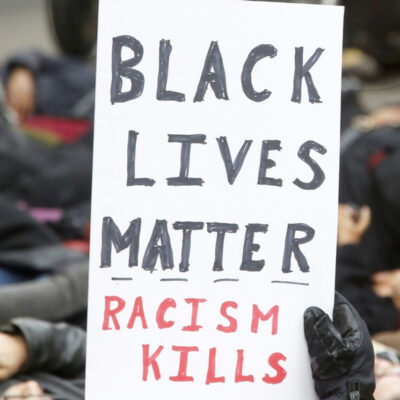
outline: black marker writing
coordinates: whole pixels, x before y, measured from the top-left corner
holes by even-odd
[[[225,233],[236,233],[238,229],[238,224],[221,223],[217,223],[207,223],[207,231],[210,233],[215,232],[217,233],[215,251],[215,258],[213,267],[213,271],[223,271],[223,251],[224,245]]]
[[[169,40],[161,40],[159,50],[159,70],[158,77],[157,94],[156,96],[158,100],[171,101],[176,101],[180,102],[185,101],[185,95],[181,93],[173,91],[166,90],[168,78],[169,64],[169,60],[172,49],[172,47]]]
[[[122,235],[120,230],[111,217],[104,217],[102,227],[102,237],[101,260],[101,267],[111,267],[111,248],[112,244],[118,253],[129,246],[129,267],[136,266],[138,265],[138,257],[139,243],[141,224],[141,219],[137,218],[131,222],[126,232]]]
[[[172,227],[176,230],[182,230],[183,232],[182,248],[181,257],[181,262],[179,265],[179,269],[182,273],[188,271],[189,267],[189,261],[191,242],[191,234],[193,230],[202,230],[205,224],[201,222],[175,222]]]
[[[242,87],[243,91],[248,98],[256,102],[260,102],[265,100],[269,98],[271,94],[270,90],[265,89],[260,92],[255,91],[252,81],[252,73],[253,69],[257,62],[266,57],[274,58],[277,54],[277,49],[273,46],[268,44],[264,44],[258,46],[251,50],[244,64],[241,77]]]
[[[129,131],[128,137],[127,156],[127,186],[133,186],[137,185],[148,186],[154,186],[155,180],[148,178],[135,178],[136,153],[136,146],[138,133],[134,131]]]
[[[278,140],[267,140],[262,142],[262,147],[260,160],[260,164],[258,178],[258,184],[261,185],[282,186],[282,179],[277,179],[266,176],[266,171],[276,165],[275,161],[269,158],[269,152],[272,150],[280,151],[282,149],[280,144],[282,143]]]
[[[156,222],[150,239],[145,251],[142,264],[142,268],[145,270],[154,271],[155,267],[158,257],[160,257],[161,265],[163,270],[170,269],[174,269],[174,263],[172,249],[166,220],[156,220]]]
[[[243,144],[236,157],[234,162],[232,162],[231,154],[228,143],[226,137],[221,136],[220,138],[217,138],[217,140],[221,155],[225,166],[228,182],[232,185],[236,178],[239,173],[242,166],[245,158],[250,148],[252,141],[247,139]]]
[[[298,152],[298,157],[308,165],[313,171],[314,175],[311,181],[307,183],[300,181],[297,177],[293,183],[302,189],[307,190],[312,190],[316,189],[322,185],[325,179],[325,175],[323,171],[319,165],[310,157],[310,151],[313,150],[323,155],[327,153],[327,149],[323,146],[313,141],[306,141],[300,148]]]
[[[310,70],[319,59],[324,50],[324,49],[318,47],[312,56],[311,56],[305,64],[303,64],[303,47],[295,47],[295,67],[293,87],[293,92],[291,100],[293,102],[301,103],[302,95],[302,81],[304,77],[306,83],[309,97],[309,103],[322,103],[321,99],[314,84],[312,77],[310,73]]]
[[[310,268],[306,259],[300,248],[299,249],[300,244],[304,244],[309,242],[313,239],[315,234],[315,230],[306,224],[302,223],[295,224],[288,224],[287,231],[285,241],[285,246],[282,267],[282,272],[287,273],[292,272],[291,267],[291,258],[292,254],[294,255],[301,271],[304,272],[309,272]],[[296,232],[301,232],[305,233],[304,237],[300,238],[296,238]]]
[[[205,182],[200,178],[194,178],[188,177],[189,172],[190,156],[191,146],[193,143],[200,144],[205,144],[206,135],[199,134],[195,135],[168,135],[168,141],[173,142],[182,143],[181,151],[181,155],[180,170],[179,177],[167,178],[168,185],[173,186],[201,186]]]
[[[253,260],[252,258],[253,252],[257,252],[260,248],[259,244],[254,243],[254,233],[259,232],[266,233],[268,229],[268,224],[248,224],[246,227],[245,239],[244,243],[243,252],[242,263],[240,269],[248,271],[261,271],[265,264],[265,260]]]
[[[142,94],[144,87],[144,75],[139,71],[132,68],[141,62],[144,50],[140,42],[132,36],[124,35],[113,38],[112,51],[112,70],[111,93],[111,104],[123,102],[137,98]],[[126,60],[122,61],[122,47],[129,47],[134,53],[134,57]],[[130,91],[122,92],[122,77],[129,79],[131,83]]]
[[[218,43],[214,41],[210,45],[201,76],[194,99],[194,102],[200,102],[204,100],[204,97],[209,84],[210,84],[217,99],[229,100],[227,92],[227,89],[225,73],[222,57],[219,48]]]

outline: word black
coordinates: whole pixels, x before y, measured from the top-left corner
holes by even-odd
[[[131,36],[124,35],[113,38],[112,53],[111,104],[120,103],[135,99],[142,95],[145,84],[145,77],[143,73],[133,68],[141,62],[144,53],[144,49],[140,41]],[[198,102],[203,101],[207,90],[210,85],[217,99],[229,100],[223,59],[217,41],[212,41],[209,48],[193,101]],[[321,103],[321,98],[314,84],[310,71],[325,49],[317,48],[311,57],[304,63],[303,58],[303,47],[295,47],[293,89],[291,101],[301,103],[302,95],[302,80],[306,83],[310,103]],[[247,98],[255,102],[261,102],[269,98],[272,93],[268,90],[256,91],[252,82],[252,72],[256,64],[264,58],[275,58],[279,52],[272,44],[260,44],[251,50],[243,66],[241,77],[242,89]],[[161,40],[159,47],[159,66],[156,98],[161,101],[173,101],[182,102],[186,100],[185,94],[167,89],[169,66],[169,60],[172,49],[170,40]],[[122,60],[122,51],[124,47],[131,49],[134,55],[131,59]],[[122,92],[122,77],[127,78],[131,84],[130,90]]]

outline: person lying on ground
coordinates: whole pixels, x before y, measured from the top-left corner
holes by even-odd
[[[82,329],[65,323],[53,323],[27,318],[17,318],[12,320],[10,324],[5,325],[0,328],[0,391],[2,397],[21,395],[21,399],[31,395],[34,400],[34,396],[46,394],[53,400],[59,398],[71,400],[82,400],[84,396],[84,379],[86,348],[86,334]]]
[[[95,70],[90,64],[66,56],[58,57],[50,56],[38,51],[29,50],[14,55],[8,59],[3,68],[2,73],[3,82],[6,90],[7,104],[16,114],[19,122],[33,114],[37,114],[68,117],[73,116],[80,104],[87,97],[93,109],[94,100]]]

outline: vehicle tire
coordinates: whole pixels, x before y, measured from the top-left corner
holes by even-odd
[[[97,20],[98,0],[48,0],[48,7],[51,24],[58,43],[62,50],[67,54],[80,57],[89,56],[96,42],[97,30]]]

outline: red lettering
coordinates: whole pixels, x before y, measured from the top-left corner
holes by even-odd
[[[258,328],[259,320],[264,321],[269,320],[272,316],[272,332],[271,330],[272,335],[276,335],[278,331],[278,322],[279,306],[277,305],[273,306],[267,313],[268,314],[263,314],[259,309],[257,305],[253,304],[253,311],[251,328],[251,332],[256,333],[258,332]]]
[[[134,304],[132,313],[128,323],[127,328],[132,329],[134,325],[136,319],[138,316],[141,320],[143,329],[147,329],[148,328],[145,317],[144,312],[143,306],[142,297],[137,297]]]
[[[169,378],[171,381],[180,382],[185,382],[192,381],[195,379],[191,376],[187,376],[187,370],[188,356],[189,352],[198,351],[198,347],[178,346],[172,346],[172,350],[175,351],[179,351],[180,353],[180,360],[179,365],[178,372],[177,376],[172,376]]]
[[[114,326],[116,330],[120,330],[120,325],[117,319],[116,315],[124,309],[126,303],[123,299],[117,296],[105,296],[105,301],[104,316],[102,328],[104,330],[110,330],[110,318],[112,319]],[[112,302],[116,302],[118,303],[116,307],[112,309],[111,308],[111,304]]]
[[[193,331],[191,332],[197,331],[203,327],[201,325],[197,325],[197,319],[199,304],[207,301],[206,299],[192,298],[188,298],[184,300],[187,302],[185,303],[192,304],[192,306],[191,325],[186,326],[181,329],[184,331]]]
[[[238,351],[237,349],[237,361],[235,373],[235,383],[244,382],[254,382],[254,376],[252,375],[243,375],[243,369],[244,351],[243,349],[239,349]]]
[[[228,308],[232,308],[236,309],[238,306],[236,302],[231,301],[227,301],[223,303],[222,304],[220,310],[221,315],[226,318],[229,322],[229,326],[224,326],[220,324],[217,326],[217,330],[228,333],[231,332],[235,332],[237,329],[237,320],[228,314],[227,311]]]
[[[170,308],[176,308],[176,302],[171,298],[166,298],[160,305],[157,311],[156,315],[156,319],[158,326],[160,329],[172,327],[175,323],[172,321],[165,321],[164,316],[165,318],[165,314],[169,307]]]
[[[159,380],[161,376],[158,364],[156,360],[156,359],[159,355],[163,349],[163,346],[159,346],[155,352],[150,356],[149,355],[149,346],[147,343],[146,345],[142,345],[143,351],[143,373],[142,377],[143,381],[147,381],[148,375],[148,370],[150,365],[152,367],[155,379]]]
[[[287,374],[286,370],[278,363],[281,361],[286,361],[286,357],[283,354],[279,353],[272,353],[268,360],[269,365],[276,371],[276,375],[275,376],[271,376],[267,374],[264,376],[263,380],[265,383],[272,384],[278,384],[282,382],[285,378]]]
[[[209,358],[207,375],[206,380],[206,384],[208,385],[211,383],[217,383],[219,382],[224,383],[225,381],[225,377],[221,376],[222,377],[216,377],[215,374],[216,352],[216,348],[211,348],[209,351]]]

